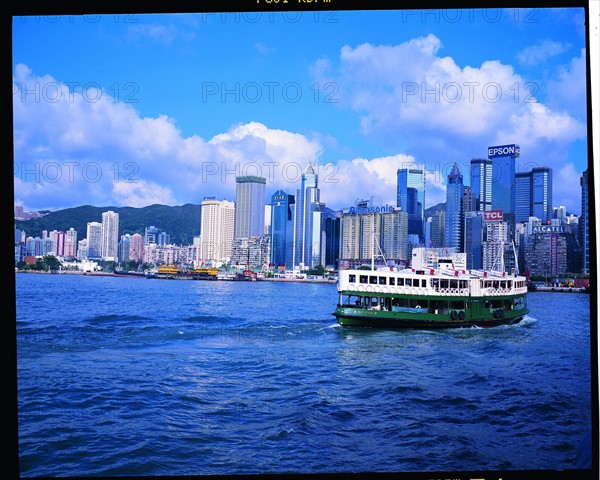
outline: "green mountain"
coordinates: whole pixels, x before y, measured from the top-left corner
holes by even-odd
[[[431,216],[432,216],[436,213],[441,210],[445,210],[446,208],[446,203],[444,202],[428,208],[424,210],[424,218],[426,219]]]
[[[119,214],[119,235],[139,233],[143,236],[145,227],[155,226],[161,231],[165,231],[171,236],[171,243],[185,245],[192,245],[193,237],[199,235],[200,227],[200,205],[188,204],[177,206],[170,206],[155,204],[143,208],[125,207],[97,207],[88,205],[60,210],[49,213],[43,217],[15,222],[15,227],[25,231],[27,236],[41,236],[43,230],[49,231],[53,230],[66,231],[72,227],[78,232],[78,239],[86,238],[87,222],[102,222],[102,213],[111,210]]]

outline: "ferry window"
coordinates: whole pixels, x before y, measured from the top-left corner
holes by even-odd
[[[395,285],[395,278],[390,278],[389,281],[389,285]]]
[[[464,309],[465,307],[465,305],[463,301],[451,301],[450,304],[450,308],[453,309]]]
[[[459,283],[459,288],[463,289],[467,288],[467,281],[465,280],[460,280]]]
[[[500,283],[500,288],[505,289],[506,287],[506,283],[507,282],[503,281],[501,282]]]
[[[511,289],[512,287],[512,281],[508,281],[507,284],[507,288]]]
[[[440,280],[440,286],[443,290],[444,289],[448,288],[448,280],[444,279]]]
[[[499,289],[499,282],[497,281],[493,281],[492,284],[493,288],[497,289],[498,287]]]
[[[379,279],[379,285],[386,285],[386,277],[384,277],[380,276]]]
[[[422,288],[426,288],[426,279],[422,279],[421,282],[421,286]]]
[[[351,283],[355,283],[356,281],[356,275],[354,274],[350,274],[349,277],[349,282]]]
[[[435,290],[439,290],[439,279],[435,278],[434,278],[432,279],[431,280],[431,285]]]
[[[377,276],[370,276],[369,279],[369,283],[372,284],[377,284]]]
[[[398,278],[397,281],[397,285],[400,286],[404,286],[404,278]]]
[[[459,288],[458,287],[458,281],[456,280],[450,280],[450,288],[455,289]]]
[[[405,307],[409,306],[409,302],[408,299],[402,299],[404,298],[400,299],[394,299],[392,303],[392,307]]]
[[[412,286],[412,279],[408,278],[406,278],[406,286]]]
[[[483,288],[484,288],[484,281],[482,280],[480,280],[480,287]]]
[[[360,275],[359,279],[359,283],[364,284],[368,283],[367,276],[365,275]]]

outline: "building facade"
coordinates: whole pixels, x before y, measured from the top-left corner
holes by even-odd
[[[423,169],[409,168],[397,169],[397,207],[408,214],[408,231],[409,235],[418,235],[419,242],[424,244],[424,236],[425,186],[425,175]]]
[[[519,172],[515,174],[515,222],[520,223],[526,222],[530,216],[534,216],[545,222],[550,220],[553,216],[553,212],[552,203],[553,199],[552,176],[552,169],[548,167],[533,168],[530,172]]]
[[[481,211],[473,211],[465,213],[464,226],[464,251],[466,255],[466,264],[468,269],[483,269],[483,252],[484,230],[483,216]]]
[[[232,251],[232,243],[234,235],[235,203],[225,200],[220,201],[213,198],[205,198],[201,204],[201,226],[200,230],[201,234],[202,261],[226,262],[230,260]]]
[[[264,235],[265,223],[265,198],[266,178],[255,176],[241,176],[236,178],[236,194],[235,209],[234,238],[246,238]]]
[[[492,210],[492,188],[493,170],[492,161],[488,159],[472,159],[470,165],[470,185],[477,202],[477,209],[481,211]]]
[[[590,229],[589,220],[589,199],[588,176],[588,170],[586,169],[583,173],[580,180],[581,190],[581,214],[579,222],[579,230],[580,242],[582,253],[581,268],[581,272],[585,274],[590,274],[590,256],[589,252],[590,248],[590,238],[589,233]]]
[[[302,176],[300,188],[296,192],[294,208],[294,222],[293,265],[298,266],[302,265],[306,268],[311,268],[323,264],[325,259],[323,258],[324,248],[323,242],[324,238],[323,232],[324,228],[324,203],[320,202],[320,191],[318,187],[318,176],[315,172],[313,166],[309,163]]]
[[[112,211],[102,212],[102,236],[101,255],[103,260],[108,261],[118,261],[118,242],[119,238],[118,234],[119,230],[119,214]]]
[[[91,259],[93,260],[102,258],[102,241],[103,237],[102,232],[102,223],[96,222],[88,222],[86,230],[87,248],[86,259]]]
[[[446,213],[445,217],[446,223],[445,234],[446,242],[445,246],[457,249],[460,253],[464,247],[463,243],[464,239],[464,191],[463,178],[458,167],[457,163],[455,163],[451,172],[448,177],[446,193]]]
[[[271,251],[270,262],[276,268],[283,266],[287,269],[293,269],[294,218],[295,197],[281,190],[277,190],[271,197],[271,210],[270,231],[271,238],[270,245]]]
[[[353,208],[342,211],[340,219],[340,251],[339,256],[340,260],[352,265],[371,264],[371,257],[377,257],[377,263],[382,264],[381,254],[388,263],[405,264],[409,261],[408,242],[408,214],[397,207],[382,208],[372,206],[365,208]]]

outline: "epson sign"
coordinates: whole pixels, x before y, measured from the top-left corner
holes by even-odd
[[[501,157],[510,157],[514,158],[519,157],[520,153],[520,149],[519,145],[515,144],[511,145],[493,146],[488,148],[488,157],[489,159]]]

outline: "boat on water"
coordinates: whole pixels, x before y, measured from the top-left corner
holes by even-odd
[[[465,253],[459,253],[444,257],[438,256],[436,249],[413,248],[411,268],[380,267],[376,269],[373,265],[371,270],[355,269],[339,270],[337,286],[339,300],[334,315],[340,325],[393,328],[423,328],[489,327],[520,322],[529,311],[527,305],[527,282],[525,277],[503,271],[466,270]]]

